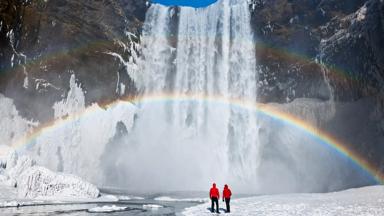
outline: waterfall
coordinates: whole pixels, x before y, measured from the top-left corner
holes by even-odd
[[[228,103],[216,104],[203,100],[193,99],[193,95],[201,95],[212,97],[234,98],[246,101],[256,101],[257,90],[256,86],[257,80],[255,50],[250,22],[250,14],[247,1],[239,0],[224,0],[203,9],[185,8],[171,8],[153,4],[148,10],[143,30],[142,43],[141,77],[139,84],[143,96],[156,94],[191,95],[191,100],[172,100],[139,104],[140,110],[134,129],[127,139],[132,146],[127,157],[133,162],[127,164],[140,164],[142,169],[159,170],[149,172],[137,171],[137,167],[128,167],[130,176],[128,181],[135,186],[143,179],[160,179],[155,187],[165,187],[165,183],[176,187],[186,183],[195,188],[204,188],[212,181],[224,182],[253,181],[257,170],[258,138],[257,119],[255,113],[237,108]],[[164,180],[164,172],[168,172],[171,179]],[[177,22],[177,28],[171,27]]]
[[[139,44],[131,45],[132,57],[127,62],[119,53],[105,52],[120,59],[137,87],[138,100],[113,102],[104,108],[96,104],[86,106],[86,92],[76,80],[74,70],[69,83],[69,90],[66,97],[53,105],[55,121],[39,130],[37,122],[30,122],[19,116],[12,100],[0,97],[0,109],[4,114],[0,124],[4,129],[0,133],[3,143],[7,145],[22,144],[18,150],[31,156],[37,163],[50,169],[78,175],[102,187],[116,187],[134,191],[173,191],[197,190],[206,191],[213,181],[219,185],[228,184],[238,193],[259,193],[324,192],[362,185],[372,184],[372,179],[351,160],[343,155],[322,138],[320,129],[324,128],[333,134],[344,134],[345,116],[354,116],[357,109],[367,113],[367,103],[362,101],[356,110],[355,104],[341,104],[333,101],[333,92],[324,66],[323,74],[330,93],[330,100],[326,101],[309,98],[298,98],[291,102],[280,104],[270,103],[265,105],[287,114],[288,118],[270,113],[257,113],[240,107],[241,102],[257,102],[258,71],[255,56],[255,42],[252,30],[248,2],[239,0],[222,0],[206,8],[167,7],[156,4],[151,5],[148,9]],[[289,115],[295,116],[319,129],[319,134],[314,134],[289,119]],[[365,115],[357,115],[356,119],[348,119],[347,123],[358,122],[365,126]],[[322,57],[320,52],[319,63]]]

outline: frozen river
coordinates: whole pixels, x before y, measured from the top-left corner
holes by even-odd
[[[3,207],[0,208],[0,215],[37,215],[41,216],[46,215],[69,215],[73,216],[92,215],[178,215],[186,208],[207,202],[206,193],[200,192],[180,192],[156,194],[138,194],[134,195],[121,191],[114,190],[104,191],[103,192],[109,195],[104,194],[101,198],[93,201],[77,202],[51,201],[11,201],[9,200],[2,203]]]

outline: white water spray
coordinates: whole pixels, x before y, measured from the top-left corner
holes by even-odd
[[[158,103],[139,104],[141,109],[133,131],[128,137],[127,142],[135,146],[128,150],[128,185],[139,186],[146,178],[152,188],[182,189],[187,184],[188,188],[202,189],[213,181],[222,182],[235,182],[246,180],[254,180],[257,171],[258,133],[255,113],[249,111],[236,109],[229,104],[219,105],[195,100],[197,101],[171,101]],[[250,24],[250,14],[247,1],[238,0],[224,0],[203,9],[181,8],[178,17],[178,30],[176,34],[169,28],[175,20],[174,9],[155,4],[149,8],[144,26],[142,42],[143,50],[141,86],[142,94],[147,95],[163,93],[174,94],[194,94],[232,98],[256,101],[256,90],[257,77],[253,36]]]

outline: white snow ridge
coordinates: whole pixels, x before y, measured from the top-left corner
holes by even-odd
[[[35,161],[25,155],[19,156],[16,151],[9,150],[7,155],[4,157],[0,157],[0,200],[9,200],[19,198],[23,199],[26,198],[32,199],[39,198],[53,198],[57,200],[64,199],[70,199],[79,198],[88,199],[97,198],[100,193],[97,187],[85,181],[79,177],[73,175],[61,173],[56,173],[45,168],[35,165]],[[6,196],[3,196],[3,191]]]
[[[246,215],[269,216],[380,216],[384,215],[384,186],[371,186],[369,187],[354,189],[338,192],[319,194],[298,194],[272,195],[238,199],[231,202],[231,215],[240,216]],[[186,209],[182,214],[189,216],[211,216],[212,214],[206,209],[211,205],[207,203]],[[220,207],[225,207],[220,201]]]

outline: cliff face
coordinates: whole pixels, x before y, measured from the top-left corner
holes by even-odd
[[[119,97],[135,93],[135,87],[126,72],[121,60],[135,62],[131,57],[136,55],[142,25],[144,21],[147,5],[144,0],[135,1],[131,0],[76,1],[72,0],[50,1],[32,0],[28,1],[8,0],[0,3],[1,30],[0,35],[0,92],[15,99],[17,105],[23,114],[31,118],[45,119],[51,116],[38,112],[45,106],[51,107],[52,103],[66,95],[68,81],[71,73],[75,73],[77,78],[86,90],[87,103],[114,100]],[[252,24],[257,40],[257,58],[260,69],[259,98],[262,102],[289,102],[300,97],[317,98],[323,100],[329,99],[332,94],[324,76],[326,74],[332,87],[335,99],[347,101],[373,95],[381,91],[384,71],[382,50],[383,46],[383,2],[379,0],[310,0],[253,0],[250,4],[252,15]],[[33,104],[25,100],[25,96],[35,99]]]
[[[128,62],[129,57],[134,56],[137,50],[135,45],[139,42],[140,29],[145,18],[146,1],[129,0],[115,1],[111,0],[97,1],[78,1],[74,0],[48,1],[26,1],[10,0],[0,2],[1,25],[0,44],[0,91],[7,96],[13,98],[18,108],[25,117],[44,120],[52,117],[52,104],[66,95],[71,73],[75,73],[78,80],[86,91],[86,103],[114,100],[119,97],[135,93],[135,89],[119,57]]]
[[[366,1],[362,0],[355,0],[351,1],[345,0],[336,1],[332,0],[314,0],[310,1],[298,0],[259,0],[253,2],[253,24],[258,42],[257,47],[257,60],[262,69],[261,79],[267,84],[268,88],[261,88],[261,98],[266,101],[274,101],[278,102],[289,101],[299,97],[326,99],[330,97],[331,93],[323,77],[324,71],[334,90],[335,98],[339,100],[352,100],[366,96],[378,90],[379,85],[372,86],[363,81],[358,84],[352,82],[360,76],[369,76],[371,81],[376,82],[383,77],[383,67],[380,62],[380,47],[383,42],[382,29],[382,8],[383,2],[379,0]],[[368,94],[367,86],[376,88]],[[368,65],[377,65],[367,69]],[[366,71],[371,71],[369,75]],[[324,65],[319,64],[321,61]]]
[[[335,70],[342,74],[344,79],[335,80],[332,84],[339,100],[354,100],[359,98],[383,93],[384,83],[384,2],[378,0],[376,1],[369,1],[361,7],[355,12],[347,16],[332,20],[332,22],[323,28],[329,32],[329,37],[321,41],[322,59],[329,67],[331,72]]]
[[[298,0],[255,0],[253,6],[253,23],[257,41],[257,56],[258,64],[262,68],[260,76],[260,97],[262,101],[271,102],[289,102],[297,98],[314,98],[322,100],[326,100],[332,97],[335,101],[333,118],[321,124],[321,128],[334,134],[357,151],[384,170],[384,162],[381,156],[384,150],[380,145],[384,140],[384,32],[384,0],[314,0],[310,1]]]

